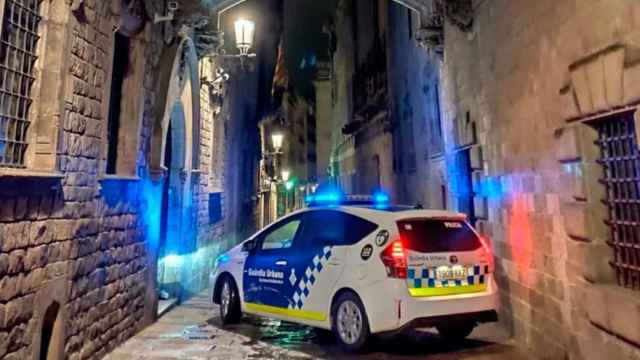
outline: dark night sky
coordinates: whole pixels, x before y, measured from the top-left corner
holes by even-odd
[[[310,59],[315,56],[317,61],[327,61],[329,39],[327,35],[322,32],[323,24],[334,16],[338,0],[249,0],[225,12],[222,21],[222,27],[225,31],[225,50],[231,54],[236,53],[235,44],[235,36],[233,30],[233,21],[240,16],[256,21],[256,46],[260,48],[257,52],[271,52],[272,44],[265,46],[264,41],[271,42],[269,35],[282,30],[286,64],[290,77],[290,83],[294,88],[297,94],[309,99],[314,98],[314,90],[312,81],[315,75],[315,67],[308,65]],[[278,11],[282,6],[282,17],[281,21],[268,17]],[[302,59],[306,59],[307,66],[301,69]],[[258,54],[267,56],[272,58],[274,54]],[[260,92],[267,92],[263,88]]]

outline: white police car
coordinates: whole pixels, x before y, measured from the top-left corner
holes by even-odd
[[[497,320],[497,288],[493,274],[493,257],[486,243],[465,220],[465,215],[450,212],[381,205],[332,194],[318,195],[311,199],[310,207],[287,216],[272,224],[218,258],[211,278],[211,300],[219,305],[222,322],[226,324],[238,322],[244,312],[332,330],[345,350],[356,351],[362,348],[371,334],[395,333],[407,328],[436,327],[442,336],[449,339],[462,339],[469,335],[477,324]],[[380,202],[388,199],[384,196],[375,196]]]

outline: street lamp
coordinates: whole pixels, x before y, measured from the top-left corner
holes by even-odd
[[[281,175],[282,180],[285,182],[287,182],[289,179],[291,174],[289,170],[282,170]]]
[[[279,132],[275,132],[271,135],[272,139],[272,144],[275,152],[278,153],[281,149],[283,145],[284,137],[283,133]]]
[[[236,45],[240,52],[240,56],[249,56],[249,49],[252,47],[254,38],[255,30],[255,23],[249,20],[240,18],[234,22],[235,31],[236,35]]]

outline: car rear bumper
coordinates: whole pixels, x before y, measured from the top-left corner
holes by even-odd
[[[391,287],[401,296],[387,298],[382,302],[379,293],[391,293],[389,287],[385,292],[379,291],[374,299],[368,302],[367,313],[373,313],[369,320],[372,333],[396,332],[407,328],[424,327],[431,327],[441,323],[453,321],[468,321],[478,323],[497,321],[497,311],[499,304],[498,289],[494,279],[491,275],[485,291],[480,292],[443,296],[417,297],[410,296],[405,284],[397,283]]]
[[[418,318],[414,319],[394,330],[379,333],[377,334],[384,337],[387,336],[393,336],[404,331],[405,330],[419,328],[426,328],[435,327],[443,324],[460,323],[468,323],[479,324],[493,322],[498,322],[498,315],[496,310],[485,310],[485,311],[457,314],[453,314]]]

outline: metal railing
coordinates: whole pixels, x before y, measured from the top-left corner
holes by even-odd
[[[41,19],[39,11],[42,0],[5,0],[2,18],[2,25],[0,37],[0,166],[21,168],[25,166],[25,155],[28,145],[28,139],[27,134],[30,126],[29,111],[33,101],[31,94],[31,89],[35,80],[34,73],[34,65],[37,59],[36,51],[39,38],[38,27]]]
[[[606,197],[604,201],[608,208],[609,217],[605,222],[609,226],[611,233],[608,243],[612,248],[614,253],[611,263],[616,272],[619,285],[634,290],[640,290],[640,157],[633,112],[626,112],[609,117],[594,124],[599,134],[599,139],[595,142],[601,148],[601,156],[598,162],[602,165],[604,177],[599,181],[606,187]]]

